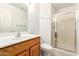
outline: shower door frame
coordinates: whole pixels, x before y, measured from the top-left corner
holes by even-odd
[[[52,23],[51,23],[51,28],[53,29],[51,30],[51,35],[53,35],[52,33],[54,33],[54,36],[51,36],[51,44],[54,48],[61,49],[69,52],[76,53],[77,51],[76,50],[78,49],[76,48],[76,15],[75,15],[75,12],[64,12],[64,13],[58,13],[58,14],[56,14],[53,16],[51,21]],[[75,43],[74,47],[75,46],[74,51],[71,51],[72,50],[64,49],[64,48],[59,48],[59,47],[57,47],[57,33],[56,32],[54,32],[56,28],[56,26],[55,26],[55,22],[54,22],[55,20],[54,19],[55,19],[55,16],[62,15],[63,14],[71,13],[75,15],[75,31],[74,32],[75,32],[75,42],[74,43]],[[54,26],[54,27],[53,26]],[[53,30],[54,30],[54,31]]]

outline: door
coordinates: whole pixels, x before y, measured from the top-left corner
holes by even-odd
[[[75,15],[71,13],[68,13],[66,14],[57,15],[56,18],[56,28],[57,38],[56,43],[57,41],[56,46],[57,48],[64,49],[65,50],[74,52],[75,50]]]
[[[38,44],[36,45],[31,48],[30,49],[30,56],[40,56],[40,45]]]

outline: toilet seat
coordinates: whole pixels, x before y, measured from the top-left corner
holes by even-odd
[[[47,51],[47,52],[52,50],[53,48],[51,45],[44,43],[42,44],[41,45],[41,50],[46,51]]]

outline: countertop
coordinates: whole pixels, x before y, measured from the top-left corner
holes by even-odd
[[[33,38],[40,37],[40,35],[36,35],[29,34],[25,35],[24,35],[20,37],[8,37],[0,38],[0,48],[2,48],[12,45],[25,41],[30,40]]]

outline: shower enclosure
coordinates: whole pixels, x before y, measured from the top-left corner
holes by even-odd
[[[67,51],[72,52],[76,52],[76,29],[75,31],[76,27],[76,20],[75,13],[73,12],[68,12],[64,13],[56,14],[53,18],[53,27],[52,25],[53,29],[53,32],[52,30],[53,34],[52,35],[53,37],[51,42],[52,42],[53,47]]]

